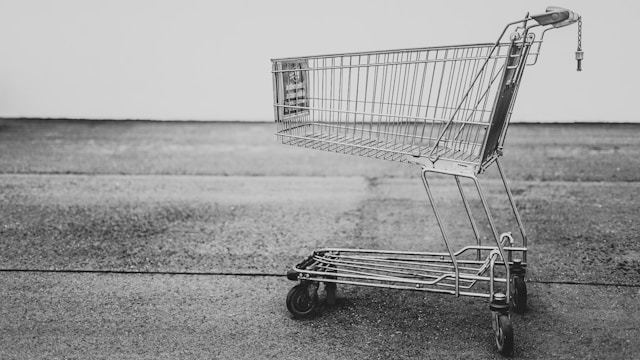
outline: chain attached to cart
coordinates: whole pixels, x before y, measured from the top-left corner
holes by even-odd
[[[578,19],[578,42],[577,51],[576,49],[575,55],[577,63],[577,71],[582,71],[582,61],[584,57],[584,55],[582,49],[582,19],[580,16]]]

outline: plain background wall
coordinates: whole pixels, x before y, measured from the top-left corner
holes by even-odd
[[[274,1],[144,0],[0,0],[0,117],[185,120],[272,120],[270,59],[279,57],[495,41],[505,24],[526,14],[543,12],[548,5],[564,6],[583,14],[584,72],[576,73],[574,55],[577,44],[577,25],[547,33],[539,64],[526,71],[513,117],[515,121],[639,121],[632,109],[640,76],[636,63],[640,51],[634,41],[638,32],[635,25],[640,3],[617,0],[605,2],[567,1],[551,4],[546,1],[407,0],[391,1],[370,0],[326,1],[281,0]]]

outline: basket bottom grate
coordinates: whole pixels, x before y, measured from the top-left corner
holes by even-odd
[[[439,145],[432,155],[433,145],[423,144],[405,133],[397,132],[382,133],[360,128],[336,127],[320,124],[309,123],[279,131],[277,134],[282,144],[339,153],[374,158],[402,162],[420,162],[420,158],[446,159],[463,163],[475,164],[479,162],[479,145],[460,142],[456,143],[447,143]]]

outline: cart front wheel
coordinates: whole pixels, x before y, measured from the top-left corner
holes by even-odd
[[[526,283],[523,277],[519,276],[513,276],[513,282],[511,287],[512,293],[511,292],[512,307],[515,312],[520,314],[524,313],[527,309],[527,290]]]
[[[513,330],[511,322],[508,315],[503,314],[499,314],[497,321],[497,327],[495,330],[495,338],[497,347],[499,352],[504,356],[511,356],[513,352],[514,345]]]
[[[300,284],[293,287],[289,292],[286,299],[287,310],[296,318],[301,318],[310,317],[314,312],[318,303],[317,288],[306,284]]]

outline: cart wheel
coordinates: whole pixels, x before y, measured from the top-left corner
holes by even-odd
[[[508,315],[500,314],[497,320],[497,327],[495,330],[495,338],[497,347],[499,352],[504,356],[511,356],[513,352],[514,342],[512,325]]]
[[[291,289],[288,294],[286,300],[287,310],[296,318],[301,318],[310,317],[316,309],[318,301],[317,291],[317,287],[311,286],[307,284],[298,284]]]
[[[523,277],[519,276],[514,276],[511,288],[511,297],[512,307],[515,312],[522,314],[527,310],[527,292],[526,283]]]
[[[326,301],[327,305],[334,306],[336,302],[337,283],[325,283]]]

